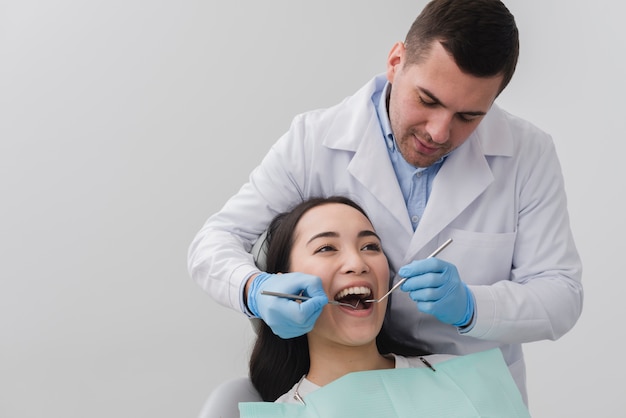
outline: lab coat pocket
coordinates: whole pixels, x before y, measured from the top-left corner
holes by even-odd
[[[468,231],[458,229],[448,228],[439,235],[445,238],[449,237],[453,239],[453,243],[442,252],[440,258],[455,264],[462,279],[468,284],[482,285],[491,284],[503,280],[509,280],[511,270],[516,233],[488,233]]]

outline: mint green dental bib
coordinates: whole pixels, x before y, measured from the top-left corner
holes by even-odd
[[[335,417],[350,418],[377,417],[392,418],[421,417],[436,418],[443,417],[460,418],[491,417],[531,417],[504,361],[499,348],[458,357],[434,365],[436,371],[426,368],[411,368],[368,371],[350,373],[303,397],[306,405],[263,402],[239,403],[241,418],[296,418],[330,418]]]

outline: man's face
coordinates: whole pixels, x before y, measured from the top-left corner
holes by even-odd
[[[389,115],[392,129],[400,151],[406,161],[416,167],[428,167],[461,145],[474,130],[487,112],[498,95],[503,76],[480,78],[464,73],[459,69],[451,55],[438,42],[434,42],[428,55],[420,63],[405,66],[406,59],[404,44],[396,43],[389,55],[387,65],[387,77],[392,86],[389,102]]]

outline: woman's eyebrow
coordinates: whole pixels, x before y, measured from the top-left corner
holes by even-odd
[[[329,237],[336,238],[340,236],[339,233],[332,231],[324,231],[326,232],[321,232],[312,236],[307,242],[307,246],[308,244],[316,239],[321,238]],[[373,236],[377,238],[380,242],[380,238],[374,231],[370,230],[363,230],[358,233],[358,237],[368,237]]]
[[[316,234],[309,239],[306,244],[308,244],[314,240],[318,238],[331,237],[335,237],[333,238],[339,237],[339,234],[336,232],[330,231],[326,231],[328,232],[323,232]]]
[[[369,230],[364,230],[360,232],[359,232],[358,236],[361,237],[367,237],[372,236],[376,237],[379,241],[381,241],[380,237],[373,231]]]

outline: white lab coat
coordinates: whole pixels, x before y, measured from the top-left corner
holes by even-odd
[[[575,324],[582,310],[581,262],[572,238],[560,165],[550,136],[529,123],[507,113],[494,104],[472,135],[447,158],[434,180],[431,195],[417,230],[413,232],[403,197],[391,164],[371,97],[374,91],[384,88],[385,78],[379,75],[353,95],[332,108],[314,111],[296,116],[288,132],[277,141],[240,191],[227,202],[221,211],[210,217],[193,241],[189,254],[189,268],[193,278],[220,303],[243,311],[241,294],[244,279],[257,269],[248,252],[274,216],[306,198],[313,196],[346,195],[361,204],[372,220],[394,272],[412,260],[424,258],[448,238],[455,240],[438,256],[457,266],[461,277],[470,287],[476,299],[475,326],[465,334],[418,311],[414,302],[401,291],[393,295],[386,325],[399,339],[423,346],[435,353],[462,354],[500,347],[515,379],[525,398],[525,371],[521,343],[561,337]]]

